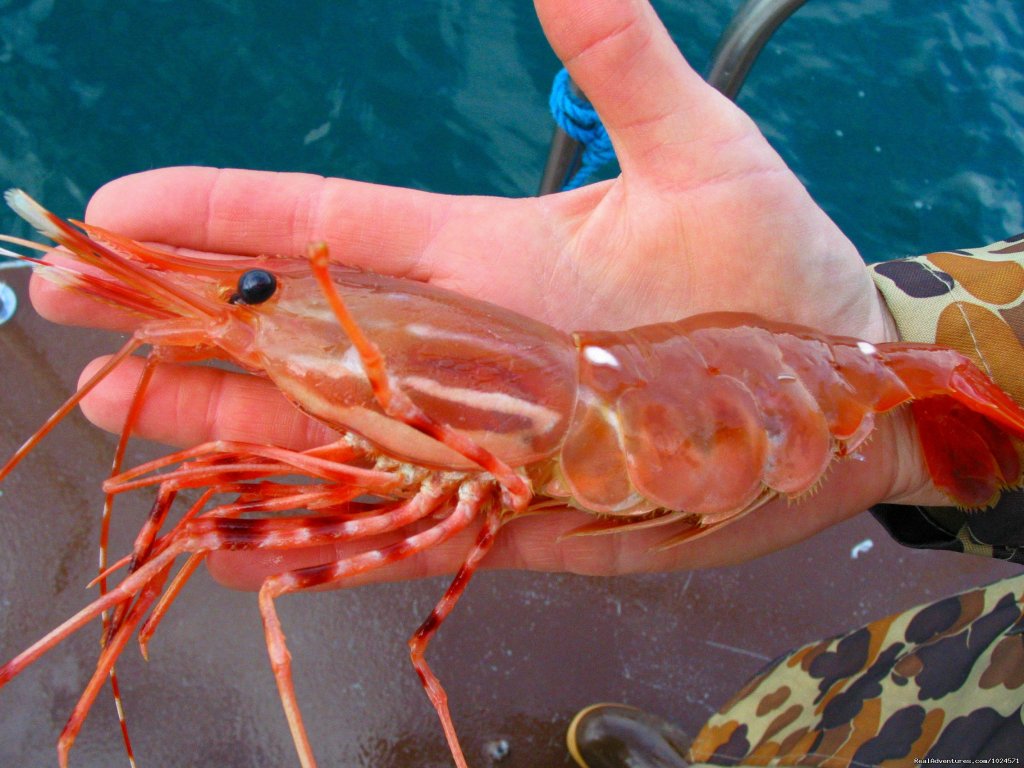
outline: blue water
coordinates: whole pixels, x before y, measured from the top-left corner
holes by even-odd
[[[551,134],[546,97],[557,65],[528,2],[367,0],[311,3],[240,0],[117,2],[113,0],[0,0],[0,185],[23,187],[61,213],[80,214],[92,190],[112,177],[152,167],[189,163],[314,172],[445,192],[521,196],[535,193]],[[982,243],[1024,230],[1021,183],[1024,154],[1024,13],[1020,0],[862,0],[810,0],[775,36],[753,70],[738,100],[869,260]],[[655,4],[680,47],[699,70],[705,70],[715,42],[739,1],[675,0]],[[26,233],[6,211],[0,215],[2,231]]]

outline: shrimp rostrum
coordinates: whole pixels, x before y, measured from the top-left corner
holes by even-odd
[[[961,507],[983,507],[1020,481],[1024,412],[964,355],[942,347],[899,343],[874,344],[736,313],[710,314],[618,332],[562,332],[508,310],[424,284],[330,265],[325,245],[312,244],[304,258],[267,257],[208,260],[162,251],[86,224],[64,222],[17,190],[6,195],[13,210],[70,253],[58,264],[29,258],[44,277],[143,318],[128,342],[0,469],[0,480],[86,393],[136,350],[149,346],[148,358],[117,449],[120,457],[158,362],[225,360],[270,380],[296,407],[338,433],[335,442],[308,450],[228,441],[201,444],[126,470],[118,465],[103,485],[106,498],[147,487],[156,499],[130,554],[101,573],[101,597],[0,668],[1,686],[64,638],[104,614],[104,642],[96,670],[58,741],[61,765],[95,697],[136,629],[143,648],[170,604],[205,556],[212,551],[295,548],[391,533],[394,543],[362,549],[340,561],[274,574],[263,582],[258,599],[272,668],[302,766],[315,765],[292,683],[290,660],[274,601],[289,593],[334,584],[421,552],[478,523],[481,529],[447,592],[409,641],[413,663],[442,723],[456,765],[465,766],[443,689],[425,661],[424,651],[506,522],[529,513],[575,507],[594,515],[582,533],[617,533],[665,525],[667,546],[694,539],[743,516],[776,496],[795,497],[814,487],[832,463],[852,454],[873,430],[876,415],[910,403],[933,482]],[[177,493],[190,488],[199,499],[172,516]],[[105,580],[119,570],[124,576],[107,590]]]

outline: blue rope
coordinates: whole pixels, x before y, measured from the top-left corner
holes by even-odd
[[[555,77],[550,98],[550,108],[556,123],[569,136],[583,145],[582,163],[576,174],[563,185],[564,190],[574,189],[585,184],[594,173],[603,165],[615,159],[615,153],[610,139],[596,111],[584,97],[573,93],[568,72],[563,67]]]

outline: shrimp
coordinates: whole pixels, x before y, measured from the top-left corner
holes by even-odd
[[[965,356],[943,347],[901,343],[874,344],[737,313],[709,314],[627,330],[566,333],[502,308],[424,284],[330,265],[325,245],[312,243],[305,258],[268,257],[209,260],[160,251],[91,225],[62,221],[19,191],[10,191],[7,203],[42,234],[68,250],[71,265],[26,257],[44,277],[142,318],[131,338],[0,469],[0,481],[91,390],[130,355],[148,345],[145,367],[122,432],[112,474],[103,484],[106,519],[114,496],[148,487],[156,499],[130,554],[100,573],[100,597],[0,668],[1,687],[65,638],[103,614],[104,642],[95,671],[58,740],[59,762],[67,766],[69,750],[96,696],[136,629],[143,651],[168,608],[207,554],[214,551],[295,548],[393,533],[398,541],[325,564],[275,574],[264,581],[257,596],[271,665],[301,766],[316,765],[292,684],[291,661],[275,605],[281,596],[345,581],[435,546],[479,521],[481,530],[447,591],[409,641],[411,660],[439,717],[456,766],[466,767],[442,686],[424,659],[429,641],[453,608],[505,523],[527,514],[573,506],[594,516],[577,534],[603,534],[666,526],[665,547],[692,541],[757,509],[773,497],[796,497],[815,487],[831,464],[853,454],[872,431],[876,416],[910,403],[933,481],[959,506],[983,507],[1020,482],[1024,412]],[[297,408],[338,433],[334,442],[308,450],[222,440],[196,445],[124,471],[120,461],[155,367],[164,361],[199,362],[222,359],[270,380]],[[197,491],[199,498],[172,520],[178,492]],[[105,580],[123,568],[123,579],[107,590]],[[4,241],[45,249],[6,236]]]

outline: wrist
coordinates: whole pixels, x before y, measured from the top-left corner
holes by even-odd
[[[876,289],[875,298],[878,306],[878,310],[880,318],[881,334],[882,341],[887,342],[898,342],[903,340],[898,327],[896,320],[885,299],[881,292]]]
[[[879,427],[881,440],[885,445],[885,465],[889,470],[883,496],[877,503],[905,505],[950,506],[951,500],[935,487],[928,471],[918,433],[910,407],[903,406],[888,415]]]

